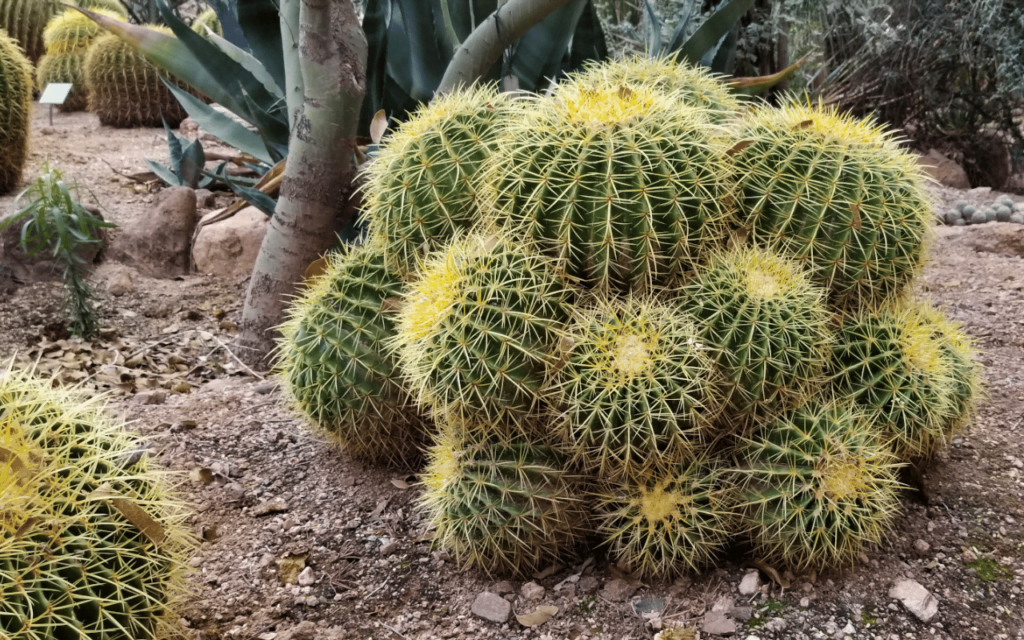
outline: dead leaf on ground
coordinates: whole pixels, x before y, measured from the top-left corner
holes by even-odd
[[[399,489],[404,490],[411,488],[411,485],[404,480],[394,478],[389,481],[392,485]]]
[[[558,564],[554,564],[537,573],[533,577],[537,580],[541,580],[550,576],[560,571],[564,568],[563,566]]]
[[[559,612],[558,607],[547,605],[541,605],[530,614],[522,615],[516,614],[517,621],[524,627],[537,627],[546,622],[552,617]]]
[[[300,554],[286,554],[277,560],[278,570],[279,577],[284,584],[297,584],[299,575],[305,567],[308,554],[304,553]]]
[[[214,479],[214,473],[211,469],[203,467],[204,468],[195,468],[189,472],[190,479],[204,485],[208,485],[212,483]]]

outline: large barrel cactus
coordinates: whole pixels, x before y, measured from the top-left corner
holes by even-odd
[[[451,92],[420,108],[387,139],[377,158],[368,167],[365,188],[365,207],[371,233],[383,242],[389,264],[404,275],[410,274],[421,264],[428,253],[446,244],[456,232],[468,230],[481,221],[479,186],[474,179],[483,162],[490,156],[494,140],[507,101],[491,86]]]
[[[278,353],[283,383],[299,411],[356,457],[372,460],[408,461],[415,458],[426,441],[424,426],[405,387],[397,366],[397,359],[384,345],[395,334],[394,313],[388,313],[387,304],[402,294],[402,282],[385,265],[382,251],[364,247],[350,252],[333,254],[326,270],[291,306],[288,320],[281,328],[282,337]]]
[[[71,83],[73,86],[65,102],[57,107],[60,111],[69,112],[84,110],[88,103],[88,91],[85,80],[84,63],[86,52],[93,41],[102,34],[106,33],[97,23],[84,14],[74,9],[69,9],[51,20],[44,32],[44,40],[46,52],[37,65],[37,76],[38,85],[41,90],[51,83]],[[97,8],[96,12],[114,19],[121,19],[121,15]]]
[[[150,464],[144,444],[105,418],[94,403],[81,404],[65,393],[15,371],[7,371],[0,380],[0,495],[3,517],[0,521],[0,636],[15,639],[72,638],[82,640],[161,640],[181,630],[176,606],[184,591],[185,556],[191,545],[184,523],[182,506],[168,488],[165,476]]]
[[[742,527],[758,550],[758,556],[791,568],[795,571],[848,565],[870,544],[879,543],[885,536],[899,507],[896,492],[899,486],[895,476],[896,462],[888,448],[879,442],[876,432],[865,414],[845,403],[813,401],[765,426],[757,437],[741,446],[739,452],[742,464],[737,494],[737,509],[741,515]]]
[[[140,53],[116,35],[110,34],[98,37],[89,49],[85,62],[85,76],[89,91],[89,109],[98,114],[101,124],[121,128],[144,127],[161,127],[165,121],[171,127],[177,127],[187,114],[173,95],[160,79],[163,73]],[[164,27],[151,27],[169,34],[170,30]]]
[[[33,81],[31,64],[22,53],[19,45],[0,30],[0,150],[0,194],[7,193],[16,187],[21,177],[23,168],[28,155],[28,142],[31,119]]]
[[[543,401],[553,393],[549,380],[569,311],[570,292],[557,277],[548,260],[525,249],[514,240],[500,235],[473,234],[455,240],[429,260],[419,279],[409,285],[401,311],[395,344],[415,396],[438,413],[465,413],[489,428],[529,433],[533,428],[532,419],[545,412]]]
[[[868,120],[861,120],[826,107],[792,103],[781,108],[760,107],[744,120],[736,136],[733,156],[739,188],[740,224],[756,243],[789,255],[804,264],[818,284],[828,289],[831,301],[841,307],[879,303],[900,296],[923,265],[925,239],[934,220],[922,173],[914,156],[900,148],[894,136]]]
[[[731,179],[724,149],[716,137],[707,110],[684,106],[670,94],[642,85],[612,87],[575,82],[560,86],[551,99],[520,99],[483,179],[494,218],[537,244],[541,250],[562,260],[566,272],[586,287],[643,290],[680,276],[692,268],[704,253],[724,238],[726,222],[732,209]]]
[[[43,32],[49,20],[60,9],[60,5],[57,1],[43,0],[0,0],[0,31],[6,31],[8,36],[18,43],[26,56],[33,64],[44,54]]]

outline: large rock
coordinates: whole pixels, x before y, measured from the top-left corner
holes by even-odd
[[[31,255],[23,250],[20,243],[20,236],[23,222],[19,222],[7,226],[0,234],[0,265],[5,266],[4,273],[19,282],[37,282],[63,279],[65,267],[63,262],[54,258],[51,249],[43,249]],[[99,263],[108,240],[107,230],[102,228],[98,230],[98,243],[84,245],[77,250],[78,256],[88,264]],[[82,206],[93,215],[103,220],[100,210],[92,206],[84,205]]]
[[[156,210],[137,219],[123,228],[115,240],[112,249],[115,258],[134,267],[145,276],[156,278],[171,278],[188,273],[191,238],[197,221],[195,192],[187,187],[171,187],[162,191]]]
[[[921,156],[920,162],[925,172],[938,182],[946,186],[962,189],[970,189],[971,185],[966,172],[961,166],[935,149],[931,149],[927,155]]]
[[[221,221],[201,227],[195,241],[192,251],[192,256],[197,272],[232,277],[239,277],[251,274],[270,218],[258,209],[250,206],[239,211],[231,217]]]

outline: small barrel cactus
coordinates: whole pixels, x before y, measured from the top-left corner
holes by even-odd
[[[1009,217],[1008,222],[1016,224],[1024,224],[1024,214],[1018,213],[1014,213]]]
[[[968,206],[968,202],[964,200],[958,200],[955,206],[956,211],[962,214],[967,206]]]
[[[610,555],[630,570],[655,578],[671,577],[687,571],[696,571],[707,565],[724,546],[732,532],[733,515],[726,485],[725,465],[717,459],[700,458],[664,469],[601,484],[595,497],[597,504],[597,530]]]
[[[824,305],[824,291],[813,283],[799,264],[763,249],[748,247],[717,256],[704,267],[684,290],[687,297],[686,307],[697,318],[704,342],[710,347],[724,376],[727,397],[732,412],[751,417],[762,417],[796,405],[819,388],[829,343],[829,315]]]
[[[1004,206],[1000,206],[996,213],[995,220],[999,222],[1009,222],[1009,219],[1012,214],[1012,212],[1010,208]]]
[[[569,314],[570,291],[558,278],[550,260],[533,253],[513,239],[501,235],[471,234],[454,240],[430,258],[418,280],[410,284],[401,307],[395,344],[414,396],[438,413],[466,413],[482,424],[529,432],[534,418],[545,412],[543,400],[553,393],[549,381]]]
[[[606,87],[617,91],[618,87],[639,85],[656,88],[665,92],[681,103],[705,110],[712,121],[723,122],[738,113],[742,105],[736,94],[725,83],[704,68],[677,61],[674,56],[652,58],[645,56],[635,55],[624,59],[588,63],[583,71],[572,76],[572,81],[582,86]]]
[[[734,159],[739,190],[741,226],[755,243],[799,260],[809,271],[814,281],[828,290],[831,302],[839,307],[856,307],[900,297],[921,268],[925,257],[925,242],[931,227],[931,204],[917,158],[900,147],[893,135],[869,120],[861,120],[821,105],[790,103],[779,108],[757,107],[736,134]]]
[[[965,226],[969,223],[964,219],[962,218],[959,218],[955,220],[954,219],[953,226]]]
[[[563,559],[588,532],[577,476],[573,476],[565,459],[556,449],[517,439],[508,440],[468,436],[481,433],[481,429],[446,425],[436,443],[428,452],[428,463],[422,477],[425,488],[421,500],[434,532],[435,545],[451,551],[463,566],[480,568],[489,574],[527,575],[539,567]]]
[[[950,211],[945,213],[943,217],[943,221],[948,225],[954,224],[956,220],[961,219],[961,213],[957,211]]]
[[[163,73],[143,55],[118,36],[107,34],[97,38],[89,49],[85,61],[85,76],[89,91],[89,109],[98,114],[101,124],[120,128],[143,127],[160,127],[165,121],[169,127],[177,127],[187,114],[174,96],[161,80]],[[150,27],[168,33],[172,33],[166,27]]]
[[[674,466],[688,458],[709,439],[713,421],[722,410],[720,376],[692,318],[674,303],[637,297],[622,300],[599,297],[591,308],[582,311],[566,342],[572,346],[562,373],[561,399],[570,450],[588,467],[605,477],[637,476],[644,468]]]
[[[485,160],[491,155],[493,142],[508,102],[493,87],[487,86],[452,92],[421,107],[387,139],[378,156],[367,168],[364,206],[371,234],[383,243],[389,265],[404,276],[411,276],[429,253],[448,243],[456,233],[470,229],[481,221],[479,186],[474,178]]]
[[[183,595],[186,560],[193,543],[186,529],[184,507],[169,488],[166,475],[150,463],[145,444],[106,418],[95,402],[83,402],[27,374],[11,370],[0,376],[0,494],[4,499],[0,531],[0,636],[14,639],[71,638],[83,640],[158,640],[184,633],[175,610]]]
[[[736,507],[744,530],[763,558],[796,571],[850,565],[868,545],[879,543],[885,536],[899,507],[897,496],[896,462],[888,448],[879,442],[875,431],[864,414],[844,403],[812,401],[766,425],[755,438],[740,445],[741,467]]]
[[[0,32],[6,31],[6,35],[17,43],[23,53],[29,60],[34,65],[44,53],[43,32],[49,20],[60,7],[59,2],[49,2],[45,0],[0,0]]]
[[[426,441],[426,429],[403,382],[397,363],[397,357],[383,345],[395,335],[395,313],[388,313],[388,304],[402,294],[402,281],[385,266],[383,252],[371,246],[331,255],[326,271],[290,306],[288,319],[282,326],[278,356],[284,386],[299,411],[356,457],[376,461],[408,462],[417,458]]]
[[[988,216],[985,210],[976,210],[971,216],[970,220],[970,224],[974,225],[987,223],[988,219]]]
[[[0,28],[0,150],[0,194],[6,194],[17,186],[21,178],[23,168],[28,156],[28,141],[31,121],[33,88],[34,84],[31,64],[23,54],[18,43],[9,37]]]
[[[37,68],[37,80],[39,88],[44,89],[49,83],[72,83],[72,88],[64,103],[56,107],[63,112],[82,111],[88,106],[88,92],[84,75],[84,61],[87,50],[93,41],[106,31],[89,17],[74,9],[69,9],[51,20],[44,32],[44,41],[46,48],[46,53],[39,61]],[[100,9],[94,11],[111,18],[121,20],[121,15]]]
[[[640,85],[610,87],[572,82],[558,86],[552,98],[520,99],[488,168],[482,175],[495,220],[534,242],[543,252],[558,258],[566,273],[586,287],[617,290],[643,290],[678,277],[694,267],[708,249],[722,243],[732,211],[731,180],[724,146],[705,109],[687,106],[660,91]]]
[[[985,209],[985,222],[992,222],[996,221],[998,213],[996,207],[989,207]]]

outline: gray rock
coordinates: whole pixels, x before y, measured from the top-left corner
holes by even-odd
[[[161,192],[157,209],[138,218],[124,227],[112,244],[111,252],[115,258],[138,269],[144,275],[156,278],[171,278],[185,274],[189,271],[189,254],[193,231],[196,224],[196,193],[188,187],[171,187]]]
[[[192,256],[197,272],[208,273],[229,277],[238,277],[249,275],[252,271],[269,222],[269,217],[256,208],[250,206],[239,211],[229,218],[212,224],[201,226],[196,236],[192,251]]]
[[[511,613],[511,604],[499,595],[486,591],[480,593],[475,600],[471,609],[472,614],[490,621],[497,623],[505,623],[508,619]]]
[[[280,498],[275,498],[262,503],[255,507],[251,513],[255,516],[261,516],[276,513],[286,512],[288,510],[288,506],[284,499]]]
[[[594,576],[582,576],[577,585],[578,590],[582,593],[589,594],[597,590],[600,581]]]
[[[745,574],[739,585],[739,593],[744,596],[751,596],[759,592],[761,586],[759,572],[755,570]]]
[[[921,157],[920,162],[922,168],[928,175],[941,184],[960,189],[970,189],[971,185],[965,170],[954,161],[948,158],[936,149],[931,149],[927,155]]]
[[[800,608],[805,608],[805,609],[810,607],[811,602],[809,598],[805,597],[802,597],[799,603]]]
[[[765,629],[777,633],[783,632],[787,627],[787,621],[783,618],[779,617],[775,617],[765,623]]]
[[[889,592],[890,597],[898,600],[921,621],[927,623],[938,613],[938,600],[920,584],[914,580],[908,579],[903,579],[896,582]]]
[[[211,208],[216,205],[216,195],[212,192],[206,189],[197,189],[196,192],[197,207],[205,209]]]
[[[263,395],[267,394],[273,391],[278,385],[277,381],[273,380],[267,380],[259,383],[254,386],[253,389],[255,393]]]
[[[625,602],[637,591],[638,587],[632,585],[627,581],[620,579],[613,579],[605,584],[601,592],[600,596],[610,602]]]
[[[130,272],[127,268],[121,267],[108,279],[106,288],[108,293],[116,297],[119,297],[134,290],[134,285]]]
[[[546,592],[546,588],[534,582],[528,582],[522,586],[520,592],[523,598],[527,600],[531,600],[535,601],[543,598]]]
[[[721,596],[712,607],[712,611],[715,611],[727,613],[735,608],[735,601],[732,597],[726,596]]]
[[[742,622],[748,622],[753,616],[754,607],[748,606],[739,606],[730,610],[729,615],[733,618]]]
[[[505,580],[500,582],[495,585],[493,591],[499,595],[503,595],[507,593],[511,593],[515,590],[509,581]]]
[[[144,405],[159,405],[164,403],[167,397],[167,393],[160,390],[154,390],[152,391],[146,391],[137,393],[132,399],[133,403]]]
[[[916,553],[923,555],[927,553],[930,549],[930,545],[925,541],[921,539],[918,539],[914,542],[913,547]]]
[[[314,584],[316,580],[311,567],[306,567],[302,570],[298,576],[297,581],[300,586],[310,586]]]
[[[705,614],[702,627],[703,632],[710,635],[727,635],[735,633],[738,629],[736,622],[730,618],[722,611],[711,611]]]

